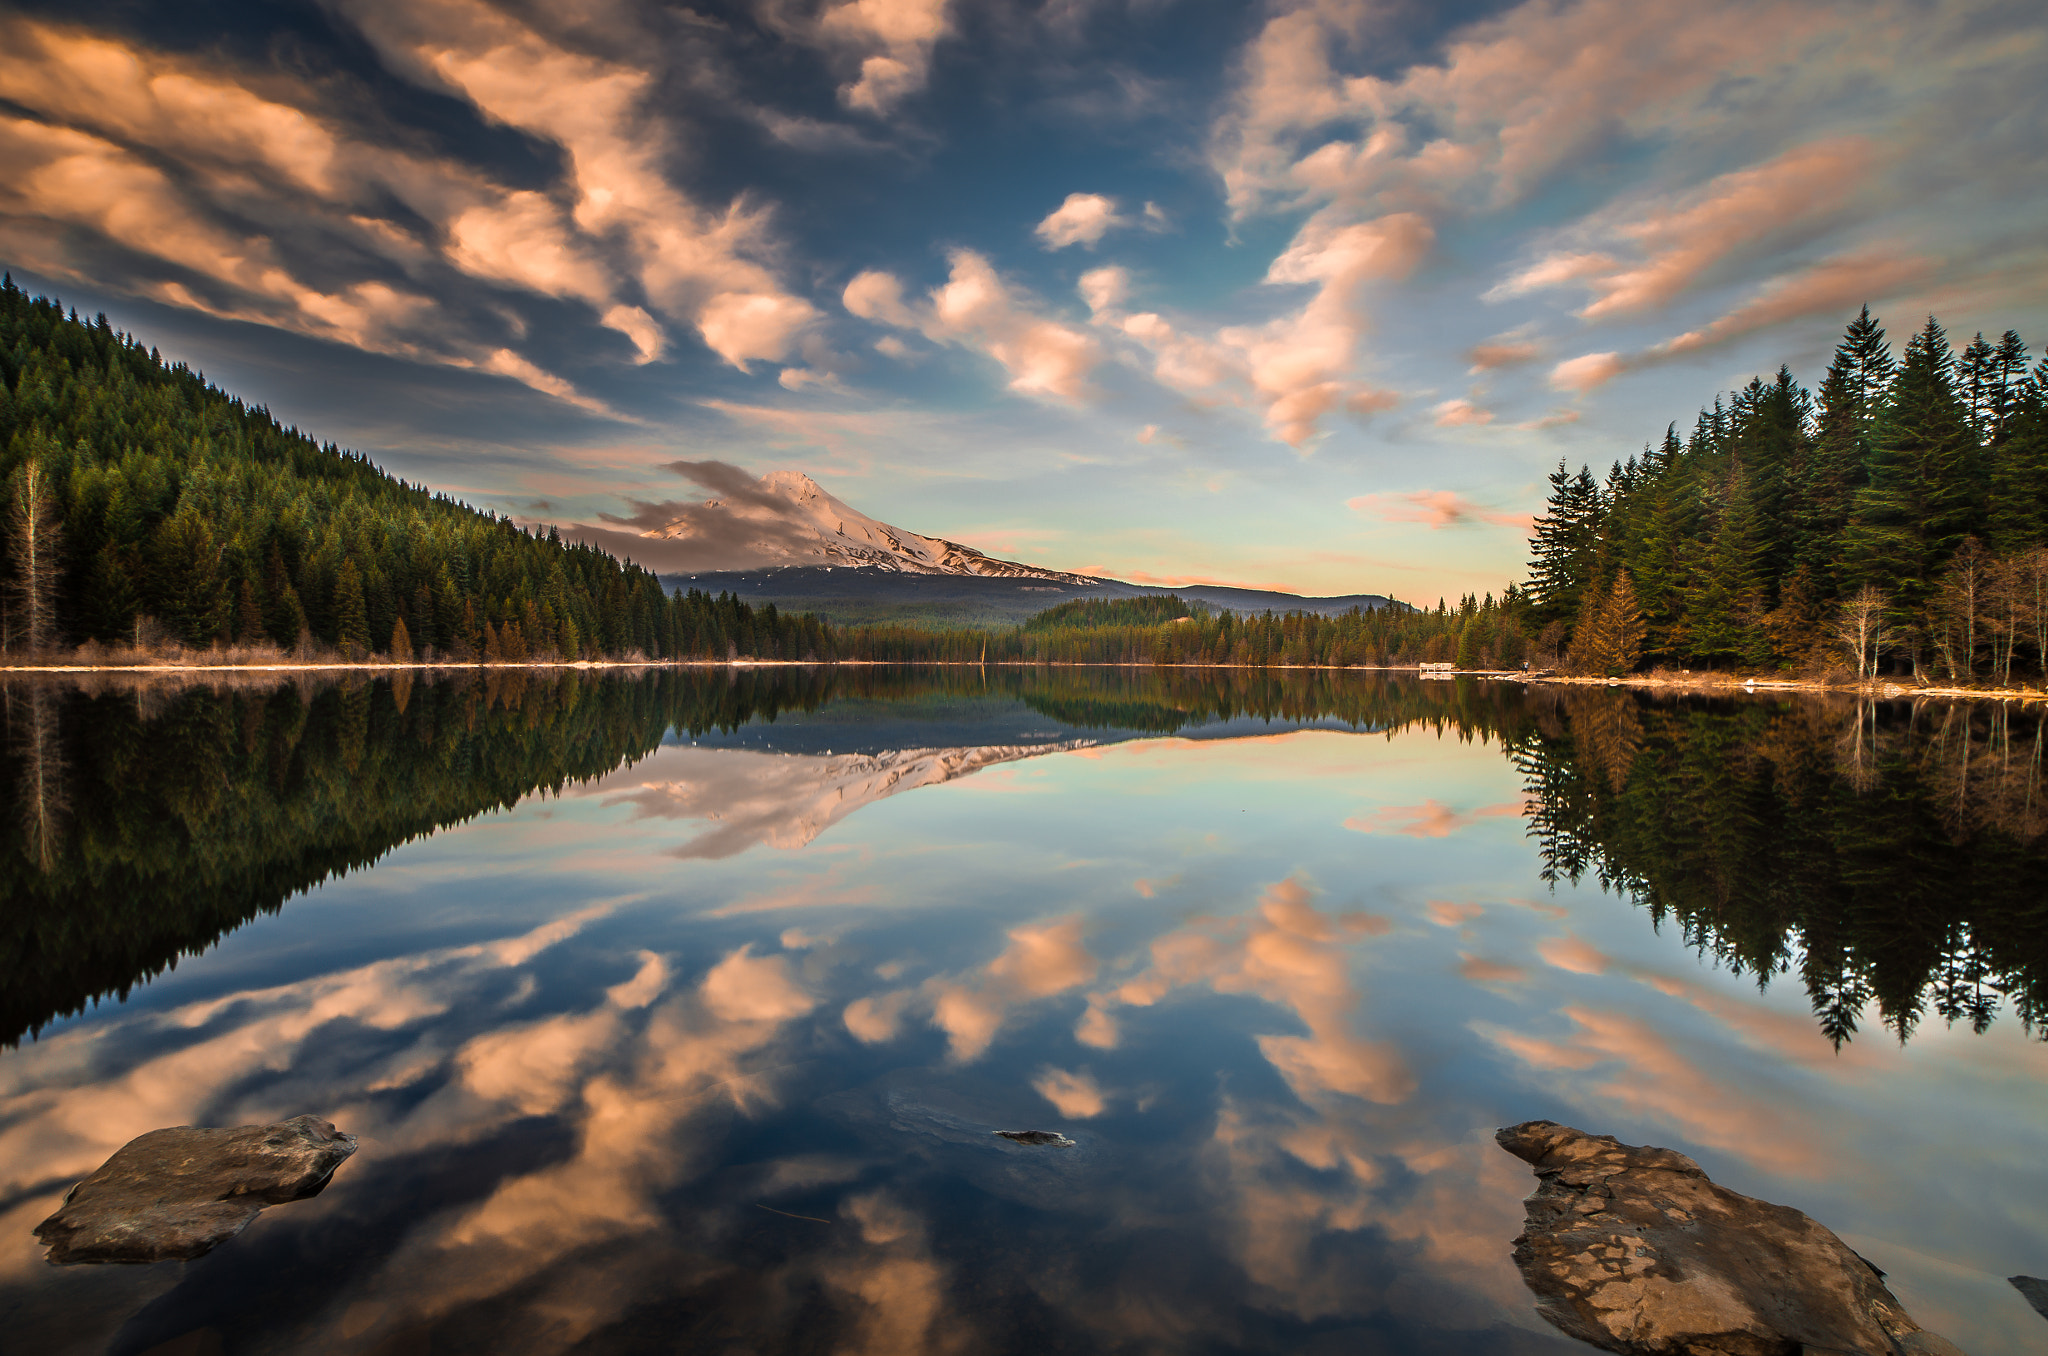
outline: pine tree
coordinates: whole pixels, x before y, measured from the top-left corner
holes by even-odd
[[[370,649],[370,632],[360,572],[352,556],[344,560],[338,573],[334,590],[333,612],[336,644],[345,659],[353,662],[366,656]]]
[[[1866,488],[1857,497],[1854,517],[1844,539],[1855,581],[1876,586],[1892,596],[1896,624],[1909,629],[1908,646],[1925,637],[1920,622],[1936,579],[1963,539],[1977,529],[1979,485],[1976,478],[1976,441],[1966,411],[1953,390],[1953,360],[1945,334],[1932,318],[1910,343],[1879,425]]]
[[[1575,616],[1598,565],[1603,506],[1599,487],[1585,466],[1573,477],[1562,462],[1548,480],[1553,489],[1545,512],[1533,525],[1530,590],[1540,622]]]
[[[390,656],[393,661],[399,663],[410,663],[414,657],[414,647],[404,617],[400,616],[395,622],[390,643]]]

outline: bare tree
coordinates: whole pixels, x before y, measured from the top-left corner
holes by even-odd
[[[1835,635],[1856,656],[1858,681],[1865,681],[1875,676],[1877,659],[1877,639],[1883,615],[1888,603],[1886,596],[1873,586],[1866,585],[1859,592],[1843,602],[1835,624]]]
[[[10,628],[31,655],[45,650],[56,642],[55,601],[60,568],[62,530],[50,476],[40,462],[32,458],[18,467],[13,477],[6,518],[13,574],[6,582]]]
[[[1936,592],[1931,611],[1928,637],[1952,681],[1966,684],[1974,680],[1975,654],[1978,625],[1984,606],[1988,578],[1986,554],[1977,539],[1968,537],[1957,551]]]
[[[58,711],[61,698],[40,681],[32,681],[18,692],[12,684],[4,691],[9,741],[20,763],[20,781],[16,792],[27,858],[43,873],[54,869],[61,850],[63,824],[69,805]]]

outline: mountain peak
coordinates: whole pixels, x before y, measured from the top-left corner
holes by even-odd
[[[744,570],[793,565],[820,565],[875,569],[906,573],[1043,579],[1082,585],[1098,582],[1090,577],[991,557],[959,543],[894,527],[846,505],[801,471],[783,468],[761,476],[752,495],[737,491],[690,507],[667,526],[649,531],[647,536],[697,541],[722,559],[700,568]]]

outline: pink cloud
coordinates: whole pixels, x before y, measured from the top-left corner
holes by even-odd
[[[1484,913],[1484,906],[1474,903],[1455,903],[1444,901],[1432,901],[1427,906],[1426,910],[1432,922],[1443,927],[1458,927]]]
[[[966,1063],[985,1053],[1014,1007],[1082,986],[1095,977],[1100,966],[1081,941],[1083,921],[1079,915],[1047,923],[1021,926],[1011,931],[1007,948],[978,974],[933,981],[926,986],[933,999],[932,1023],[948,1034],[951,1058]]]
[[[1433,422],[1440,427],[1481,426],[1491,423],[1495,417],[1492,411],[1483,408],[1466,399],[1456,398],[1439,403],[1433,410],[1435,417]]]
[[[1355,816],[1344,821],[1345,828],[1364,833],[1386,832],[1420,838],[1443,838],[1486,819],[1522,815],[1526,803],[1516,801],[1487,806],[1468,812],[1458,812],[1430,798],[1417,806],[1382,807],[1370,816]]]
[[[916,329],[928,339],[985,354],[1008,372],[1012,391],[1074,404],[1093,394],[1088,378],[1101,359],[1100,346],[1092,335],[1039,314],[1035,301],[1003,280],[983,255],[961,248],[950,255],[951,267],[947,282],[930,292],[928,304],[914,306],[904,299],[902,283],[892,275],[871,269],[856,276],[843,291],[842,302],[852,315],[898,328]]]
[[[1459,971],[1461,977],[1476,984],[1487,985],[1521,983],[1526,977],[1526,972],[1522,967],[1488,960],[1461,952]]]
[[[1060,206],[1037,224],[1033,231],[1048,249],[1057,250],[1077,243],[1093,248],[1109,230],[1128,223],[1118,214],[1115,200],[1100,194],[1076,192],[1069,195]]]
[[[1553,389],[1569,391],[1582,396],[1604,385],[1627,370],[1632,364],[1619,353],[1610,351],[1589,354],[1557,364],[1550,373],[1549,383]]]
[[[1900,288],[1923,279],[1932,269],[1932,261],[1924,257],[1880,252],[1868,252],[1829,259],[1797,273],[1777,278],[1764,285],[1753,298],[1698,330],[1686,332],[1656,347],[1654,354],[1676,355],[1703,350],[1784,321],[1817,315],[1839,316],[1866,302],[1890,296]]]
[[[1392,1105],[1412,1095],[1416,1081],[1396,1047],[1362,1039],[1351,1030],[1348,1018],[1359,999],[1350,982],[1348,940],[1380,930],[1382,921],[1367,915],[1334,919],[1314,908],[1307,886],[1291,878],[1266,889],[1253,915],[1227,921],[1198,923],[1153,940],[1149,968],[1091,1002],[1106,1010],[1111,1004],[1145,1007],[1158,1003],[1177,988],[1204,983],[1219,993],[1249,993],[1293,1012],[1309,1034],[1259,1036],[1260,1051],[1299,1096],[1310,1100],[1339,1094]]]
[[[1606,955],[1573,934],[1560,938],[1550,938],[1539,942],[1536,948],[1538,955],[1550,965],[1570,972],[1582,974],[1598,974],[1604,972],[1610,960]]]
[[[1642,247],[1649,257],[1591,277],[1595,299],[1579,313],[1589,320],[1664,306],[1725,258],[1755,252],[1817,221],[1844,213],[1854,205],[1855,193],[1868,178],[1874,157],[1870,143],[1857,137],[1840,137],[1795,148],[1766,163],[1719,176],[1683,202],[1654,210],[1620,228],[1620,234]]]
[[[1534,361],[1542,355],[1545,347],[1541,341],[1521,334],[1509,333],[1489,339],[1471,347],[1466,354],[1471,375]]]
[[[1390,522],[1417,522],[1436,529],[1481,523],[1525,528],[1530,521],[1529,515],[1504,513],[1490,510],[1463,496],[1451,491],[1418,491],[1393,495],[1365,494],[1346,501],[1346,508]]]

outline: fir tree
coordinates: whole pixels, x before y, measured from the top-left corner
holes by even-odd
[[[350,556],[343,561],[335,583],[333,608],[337,646],[345,658],[352,661],[362,659],[370,650],[369,625],[360,572]]]

